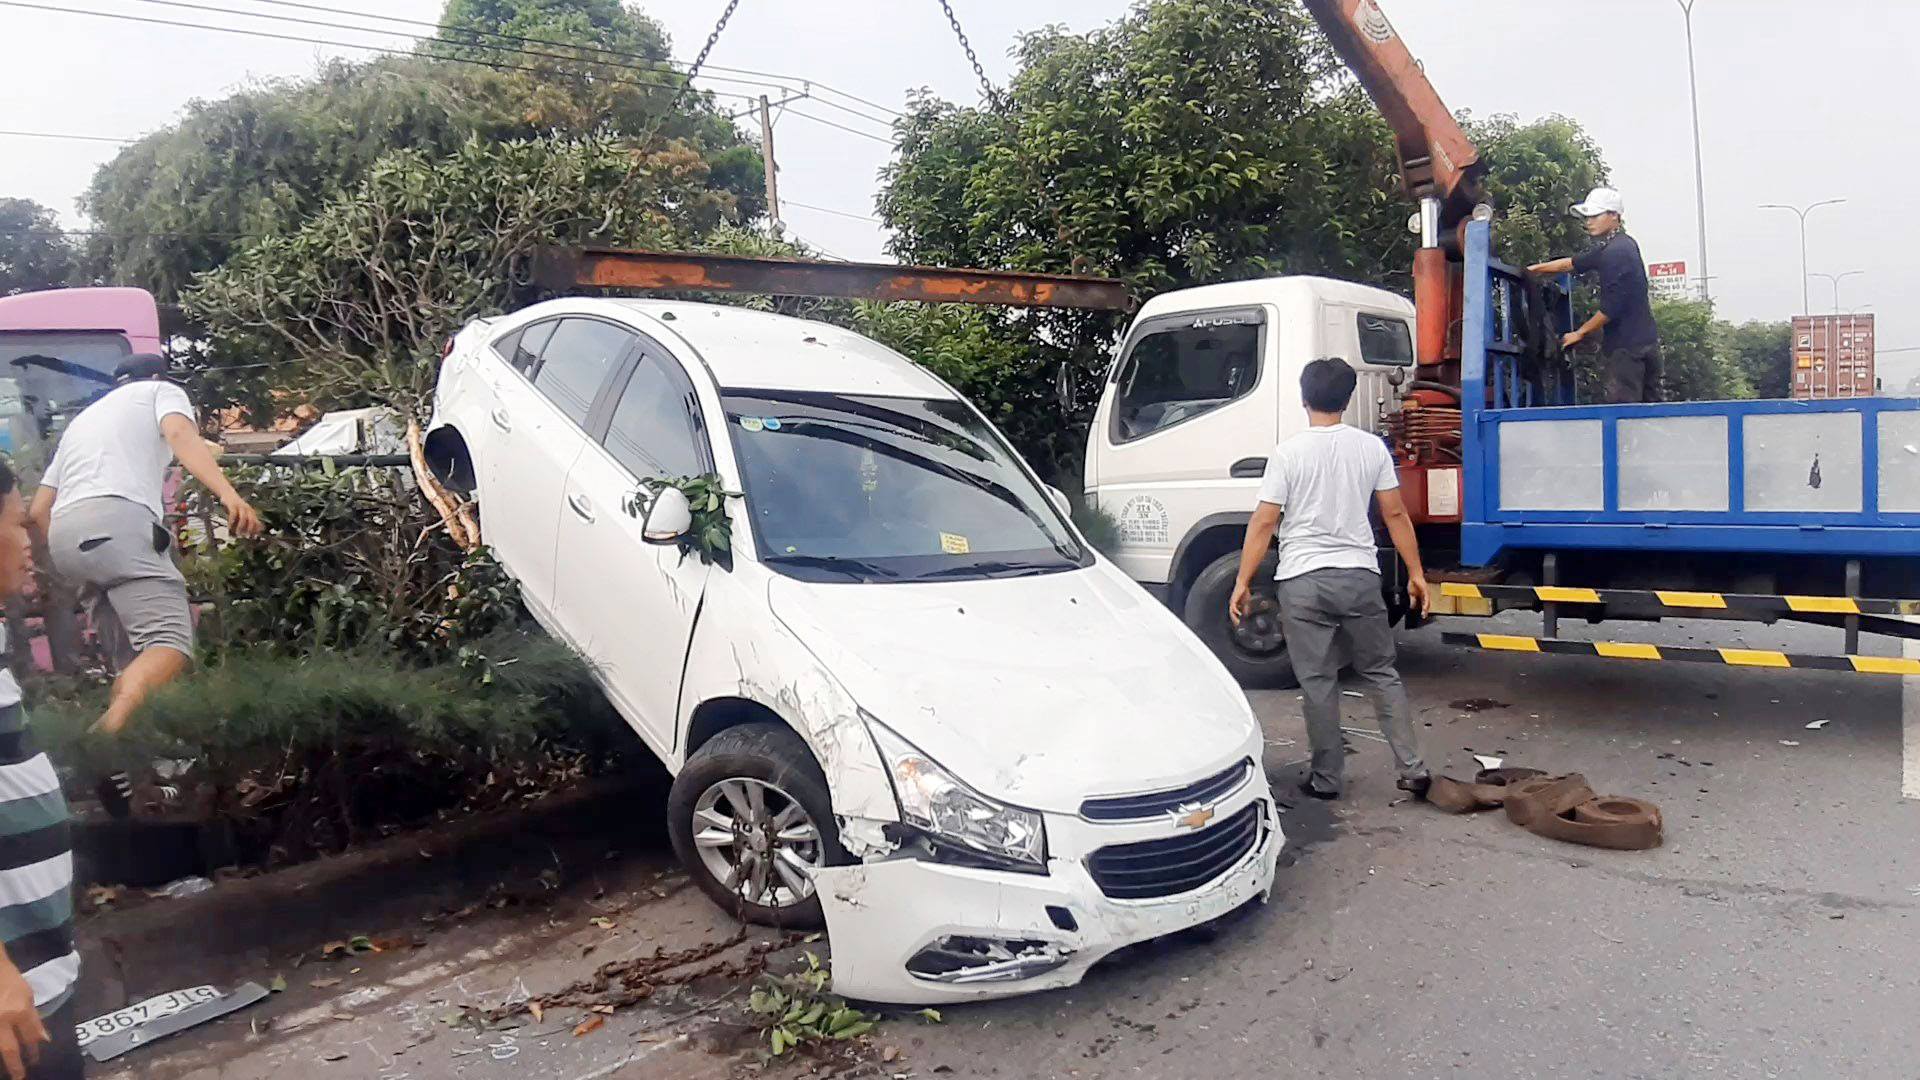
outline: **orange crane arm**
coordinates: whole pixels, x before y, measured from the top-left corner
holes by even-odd
[[[1450,265],[1444,242],[1471,213],[1482,197],[1485,168],[1474,145],[1459,126],[1375,0],[1304,0],[1305,6],[1337,52],[1378,106],[1394,134],[1404,188],[1418,202],[1419,249],[1414,256],[1413,279],[1418,335],[1415,353],[1427,379],[1457,380],[1458,344],[1452,334],[1462,303],[1461,281]]]
[[[1306,6],[1344,63],[1352,70],[1386,119],[1395,136],[1403,181],[1410,197],[1435,197],[1444,202],[1464,203],[1469,210],[1478,190],[1478,177],[1484,170],[1476,147],[1459,126],[1375,0],[1304,0]]]

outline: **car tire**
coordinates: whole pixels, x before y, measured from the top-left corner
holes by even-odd
[[[1256,613],[1246,627],[1235,628],[1228,610],[1238,573],[1240,557],[1238,551],[1220,557],[1200,572],[1189,588],[1183,614],[1187,626],[1208,646],[1241,685],[1250,688],[1293,688],[1299,686],[1278,623],[1274,576],[1278,556],[1269,553],[1256,575],[1254,589]]]
[[[840,843],[824,773],[804,741],[790,728],[780,723],[754,723],[726,729],[702,746],[676,775],[668,797],[668,831],[674,850],[696,885],[721,907],[748,923],[808,931],[825,929],[823,909],[809,879],[807,894],[796,902],[784,902],[776,861],[786,860],[790,869],[797,869],[780,848],[816,867],[848,864],[851,860]],[[778,843],[775,835],[767,831],[789,805],[798,807],[818,838],[813,846]],[[721,879],[721,871],[747,864],[756,868],[763,857],[770,867],[757,879],[752,869],[740,874],[736,884]],[[699,837],[713,838],[728,831],[717,824],[724,819],[734,822],[733,843],[701,843]],[[763,820],[751,823],[752,811],[734,812],[757,796],[767,808]],[[759,881],[771,882],[771,892],[755,888]],[[756,845],[755,833],[766,839]]]

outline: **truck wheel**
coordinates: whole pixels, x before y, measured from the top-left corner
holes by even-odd
[[[675,851],[694,882],[718,904],[745,922],[802,930],[825,929],[823,912],[811,878],[814,870],[851,861],[839,842],[825,778],[811,751],[794,731],[782,724],[758,723],[726,729],[701,747],[675,778],[668,798],[668,830]]]
[[[1273,574],[1278,559],[1269,553],[1256,577],[1252,613],[1239,627],[1233,624],[1228,610],[1240,563],[1238,551],[1217,558],[1196,577],[1189,589],[1184,612],[1184,622],[1209,646],[1240,684],[1252,688],[1292,688],[1298,686],[1280,626]]]

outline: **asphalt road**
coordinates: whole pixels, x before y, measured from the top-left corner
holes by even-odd
[[[992,1077],[1687,1077],[1920,1077],[1920,801],[1902,799],[1902,682],[1884,677],[1457,651],[1430,630],[1404,637],[1402,661],[1430,757],[1458,777],[1471,774],[1473,753],[1503,756],[1509,764],[1583,772],[1598,791],[1652,798],[1665,812],[1666,846],[1650,852],[1611,852],[1557,844],[1514,828],[1499,813],[1453,818],[1416,804],[1396,805],[1386,747],[1356,734],[1347,799],[1289,812],[1295,850],[1270,903],[1206,939],[1148,947],[1102,967],[1072,991],[947,1010],[942,1025],[895,1019],[881,1028],[865,1075]],[[563,986],[607,959],[721,939],[732,931],[683,881],[643,858],[614,868],[595,895],[564,897],[549,909],[458,927],[414,952],[370,957],[359,971],[298,972],[268,1026],[236,1017],[105,1074],[153,1077],[552,1077],[562,1080],[722,1077],[735,1073],[752,1036],[710,1021],[738,1001],[738,989],[719,979],[671,989],[576,1038],[577,1014],[550,1014],[503,1037],[454,1024],[459,1005],[490,1005]],[[1269,732],[1267,766],[1276,779],[1296,773],[1306,747],[1295,693],[1259,692],[1252,699]],[[1757,630],[1739,644],[1828,652],[1838,632]],[[1730,645],[1725,627],[1672,624],[1620,636],[1679,644],[1704,635]],[[1351,727],[1371,730],[1370,704],[1346,697]]]

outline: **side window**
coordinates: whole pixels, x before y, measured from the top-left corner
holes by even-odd
[[[706,469],[694,420],[696,405],[692,389],[670,361],[648,352],[637,365],[612,412],[604,444],[610,454],[638,478],[655,477],[670,479],[702,475]]]
[[[502,359],[512,363],[515,358],[515,353],[521,339],[526,330],[522,328],[492,341],[492,348]]]
[[[1120,370],[1113,426],[1113,441],[1124,444],[1219,408],[1249,393],[1259,380],[1261,320],[1257,312],[1196,317],[1153,330],[1137,340]]]
[[[543,351],[533,376],[534,385],[562,411],[577,423],[583,425],[602,386],[620,358],[634,342],[636,335],[613,324],[582,318],[568,318],[560,321]]]
[[[1363,363],[1375,365],[1411,366],[1415,360],[1411,331],[1405,320],[1362,312],[1356,315],[1359,346]]]
[[[510,352],[505,353],[514,367],[523,373],[530,375],[544,348],[552,337],[559,323],[557,319],[528,326],[518,335],[514,336],[514,343]]]

